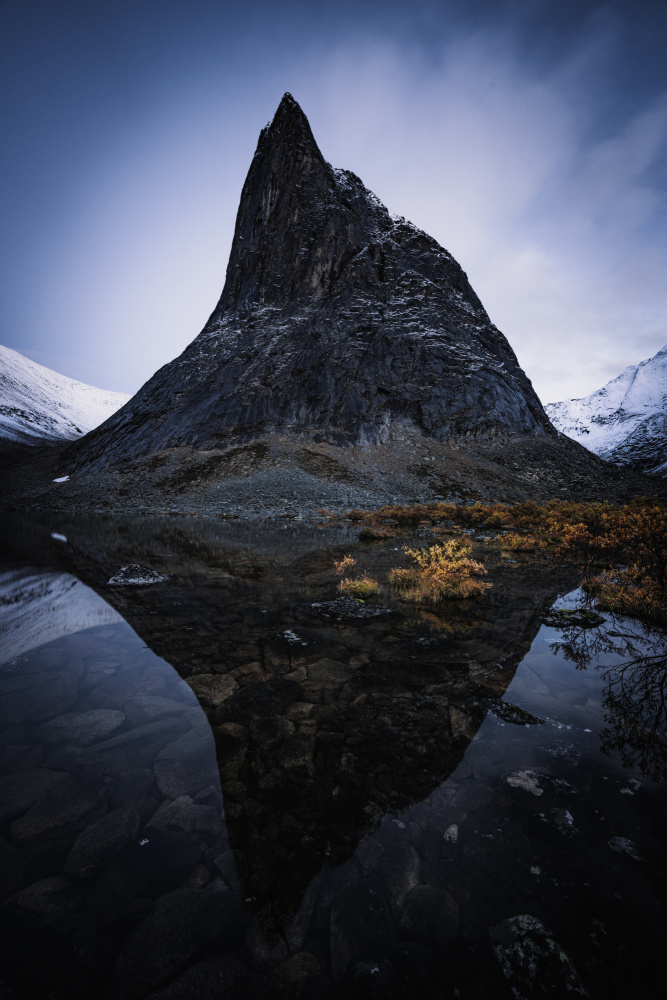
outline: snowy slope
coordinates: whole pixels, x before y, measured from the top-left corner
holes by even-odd
[[[600,389],[584,398],[547,404],[545,408],[553,424],[560,431],[603,458],[624,465],[632,465],[655,474],[667,476],[667,344],[655,356],[627,369]]]
[[[129,395],[100,389],[69,378],[36,363],[13,350],[0,346],[0,440],[24,444],[39,444],[45,441],[72,440],[78,438],[101,423],[128,401]]]

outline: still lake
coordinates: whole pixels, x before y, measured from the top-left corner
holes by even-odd
[[[0,535],[0,992],[1,1000],[174,1000],[226,998],[371,998],[652,997],[662,976],[665,935],[666,717],[667,639],[633,621],[605,613],[599,626],[558,628],[542,623],[548,609],[577,608],[583,599],[572,568],[540,565],[531,556],[502,561],[483,537],[473,536],[493,587],[480,599],[438,610],[401,604],[384,585],[379,599],[360,602],[339,596],[333,562],[351,553],[359,569],[382,581],[403,558],[402,547],[430,543],[425,529],[380,542],[360,543],[356,525],[281,520],[245,521],[179,517],[6,518]]]

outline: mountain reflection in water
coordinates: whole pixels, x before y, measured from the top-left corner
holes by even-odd
[[[455,605],[451,617],[421,617],[394,601],[360,603],[337,599],[333,560],[352,551],[364,570],[381,577],[398,557],[396,540],[362,546],[351,527],[239,522],[87,518],[78,522],[10,524],[2,542],[13,588],[4,619],[16,621],[17,580],[51,579],[57,638],[18,654],[0,669],[0,765],[3,981],[10,997],[200,998],[226,996],[492,997],[545,995],[620,996],[657,965],[665,922],[659,887],[665,874],[660,845],[664,791],[665,744],[663,638],[610,616],[600,629],[558,631],[540,625],[543,613],[577,582],[568,569],[490,565],[491,591],[477,603]],[[540,982],[513,959],[513,917],[533,917],[527,931]],[[128,563],[148,567],[168,577],[155,585],[109,586],[109,580]],[[44,588],[26,587],[19,619],[37,622],[44,622]],[[79,582],[70,616],[62,596],[73,577]],[[104,599],[108,625],[81,615],[101,613],[94,591]],[[569,957],[551,968],[549,940]]]

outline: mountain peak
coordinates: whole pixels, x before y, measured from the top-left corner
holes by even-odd
[[[65,440],[75,440],[104,421],[130,399],[127,394],[100,389],[63,375],[33,361],[18,352],[0,345],[0,398],[3,404],[0,408],[0,451],[7,443],[40,445]]]
[[[81,447],[80,458],[108,464],[127,456],[186,445],[209,450],[271,434],[304,435],[335,444],[376,444],[403,440],[406,433],[437,441],[554,434],[542,407],[504,336],[494,327],[460,266],[435,240],[402,219],[395,219],[352,172],[332,168],[321,154],[304,113],[292,96],[285,94],[271,123],[263,129],[242,191],[224,290],[206,328],[177,361],[159,371],[118,418],[115,436],[110,428]]]
[[[281,101],[272,120],[263,131],[262,136],[271,137],[288,133],[290,138],[296,139],[298,142],[311,144],[317,149],[316,143],[311,130],[307,117],[298,103],[290,93],[286,92]]]
[[[218,309],[250,302],[269,302],[275,300],[275,292],[282,284],[288,265],[299,270],[299,251],[312,236],[317,224],[314,217],[335,186],[332,170],[325,161],[315,141],[307,117],[290,93],[285,93],[272,121],[263,129],[242,191],[225,286]]]
[[[630,366],[599,389],[585,397],[548,404],[546,410],[557,429],[601,457],[620,465],[628,465],[662,476],[667,476],[666,448],[667,442],[667,344],[652,357]]]

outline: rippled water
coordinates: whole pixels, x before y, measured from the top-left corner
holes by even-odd
[[[652,996],[665,934],[665,640],[631,621],[607,616],[599,628],[556,629],[540,622],[548,608],[576,607],[582,598],[571,570],[525,562],[508,566],[480,546],[493,586],[484,598],[436,616],[401,605],[387,592],[364,604],[338,598],[333,560],[353,553],[360,568],[383,580],[406,542],[419,545],[425,534],[362,545],[353,526],[162,519],[142,521],[87,518],[67,523],[12,523],[4,529],[0,585],[0,997],[83,998],[377,997]]]

